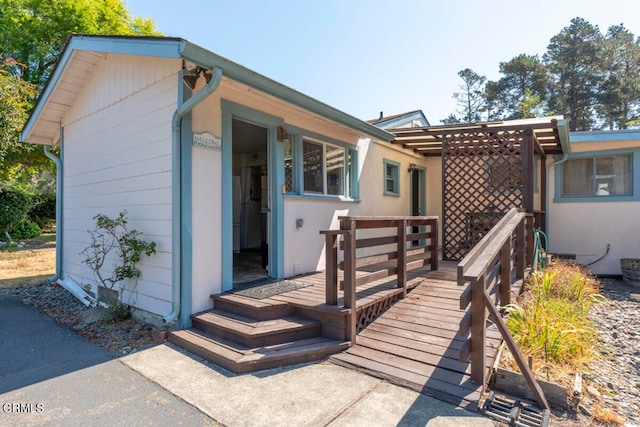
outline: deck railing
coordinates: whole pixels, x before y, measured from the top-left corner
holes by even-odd
[[[340,218],[340,230],[321,231],[326,237],[326,305],[338,305],[338,287],[344,290],[344,307],[350,309],[347,320],[346,338],[354,343],[358,329],[364,327],[365,317],[374,317],[376,313],[365,316],[357,312],[357,287],[392,276],[397,276],[397,285],[399,292],[394,294],[393,298],[405,298],[407,290],[407,271],[430,265],[432,270],[438,270],[438,217],[394,216],[387,217],[345,216]],[[344,271],[340,282],[339,270]],[[343,254],[341,262],[339,255],[340,250]],[[380,312],[384,307],[379,307]]]
[[[471,360],[471,380],[486,387],[487,379],[487,371],[485,363],[487,315],[489,315],[504,339],[540,406],[544,409],[550,408],[545,397],[506,326],[497,307],[508,305],[511,300],[511,285],[518,280],[524,282],[527,263],[526,259],[532,259],[533,253],[532,235],[533,215],[511,209],[467,255],[458,265],[457,277],[458,285],[467,286],[460,298],[460,309],[467,310],[460,323],[459,334],[469,337],[460,351],[460,360]]]

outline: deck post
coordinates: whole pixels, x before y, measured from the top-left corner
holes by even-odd
[[[534,207],[534,156],[534,133],[532,129],[525,129],[522,141],[522,149],[521,153],[522,159],[522,184],[523,206],[527,213],[533,213]]]
[[[337,305],[338,297],[337,286],[338,288],[338,267],[337,263],[338,251],[338,235],[333,233],[326,233],[326,259],[325,263],[326,273],[326,305]]]
[[[439,227],[437,219],[432,219],[429,224],[431,236],[430,240],[431,252],[431,270],[438,270],[439,256],[438,252],[439,236]]]
[[[472,287],[471,306],[471,379],[478,384],[486,386],[486,377],[487,371],[485,367],[485,362],[486,348],[485,344],[486,326],[487,315],[484,303],[485,279],[484,273],[480,278],[471,282],[470,286]]]
[[[406,288],[407,282],[407,267],[406,263],[407,241],[407,220],[399,220],[397,228],[397,254],[398,252],[396,268],[397,266],[397,287],[402,289],[402,293],[401,298],[405,298],[407,292]]]
[[[526,266],[525,255],[526,233],[525,222],[523,219],[518,225],[516,229],[516,279],[523,279]]]
[[[357,310],[356,287],[356,270],[355,266],[356,258],[356,221],[351,219],[344,219],[342,228],[348,230],[344,237],[344,305],[349,311],[346,328],[346,338],[351,341],[352,345],[356,343],[357,325]]]
[[[512,239],[510,237],[501,249],[500,254],[500,305],[503,307],[510,303],[511,279],[511,274],[512,270],[511,265],[511,243]]]

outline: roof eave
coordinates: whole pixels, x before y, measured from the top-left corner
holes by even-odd
[[[182,40],[179,49],[180,55],[186,60],[207,68],[219,67],[223,69],[223,74],[227,77],[280,99],[331,120],[344,125],[385,142],[389,142],[394,139],[394,135],[306,95],[253,71],[190,42]]]
[[[166,37],[137,37],[105,36],[73,35],[69,38],[55,67],[25,124],[21,133],[21,141],[52,146],[55,142],[56,138],[51,141],[31,136],[35,125],[65,69],[75,50],[82,50],[105,53],[116,52],[120,54],[126,54],[172,58],[179,59],[178,46],[182,39]]]

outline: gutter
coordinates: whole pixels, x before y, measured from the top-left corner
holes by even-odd
[[[222,71],[221,67],[214,67],[212,78],[206,86],[176,109],[172,119],[172,311],[163,318],[164,323],[170,323],[176,320],[180,313],[180,308],[182,291],[181,287],[182,263],[181,249],[182,245],[182,199],[181,195],[182,189],[182,182],[181,178],[182,168],[181,149],[182,145],[181,132],[181,121],[184,116],[215,91],[219,87],[222,77]]]
[[[57,157],[50,151],[50,147],[47,145],[44,146],[44,152],[45,156],[54,162],[56,166],[56,270],[55,275],[48,279],[51,282],[55,282],[62,278],[62,252],[63,232],[62,219],[63,211],[62,207],[63,199],[63,187],[62,183],[63,175],[62,153],[63,147],[63,140],[64,138],[62,125],[60,124],[60,152],[61,157]]]

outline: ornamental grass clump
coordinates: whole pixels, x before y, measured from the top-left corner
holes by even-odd
[[[539,361],[578,365],[586,362],[593,357],[597,336],[593,323],[588,319],[587,314],[592,304],[600,300],[598,281],[578,265],[556,260],[543,271],[535,272],[528,280],[525,291],[516,302],[505,307],[508,316],[506,323],[522,352]]]

